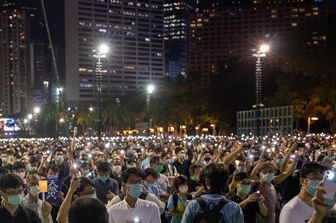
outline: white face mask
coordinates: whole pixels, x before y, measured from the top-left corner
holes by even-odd
[[[121,172],[122,168],[122,166],[120,165],[114,165],[116,166],[112,166],[112,171],[115,172],[119,174]]]
[[[16,172],[15,174],[21,178],[22,179],[24,179],[25,175],[26,175],[25,172]]]
[[[38,196],[40,192],[40,188],[37,186],[33,186],[29,188],[29,190],[30,194],[36,197]]]

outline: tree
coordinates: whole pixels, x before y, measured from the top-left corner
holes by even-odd
[[[96,121],[96,119],[95,114],[91,111],[90,111],[88,107],[80,107],[76,115],[75,116],[75,121],[78,126],[79,126],[82,133],[82,134],[87,135],[89,131],[89,128],[93,126]]]
[[[115,131],[113,130],[117,130],[119,131],[123,128],[130,128],[131,122],[132,122],[132,118],[124,105],[123,107],[120,103],[116,103],[114,104],[110,104],[106,106],[103,110],[102,114],[102,118],[105,128],[109,130],[107,131],[114,133]]]

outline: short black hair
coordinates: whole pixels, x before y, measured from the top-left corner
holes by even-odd
[[[192,175],[195,171],[197,168],[202,168],[203,170],[203,166],[199,164],[192,164],[189,168],[189,173]]]
[[[147,168],[146,170],[145,168],[144,174],[146,178],[149,176],[151,176],[156,179],[159,177],[159,176],[155,169],[151,168]]]
[[[177,154],[183,150],[185,150],[181,147],[176,147],[175,150],[175,154]]]
[[[86,186],[91,185],[93,187],[95,187],[92,181],[87,177],[81,177],[80,180],[80,185],[76,192],[76,194],[78,194],[82,192]]]
[[[154,155],[156,156],[151,157],[150,160],[150,164],[160,162],[160,156]]]
[[[130,175],[134,175],[138,176],[143,180],[145,179],[144,174],[142,170],[138,168],[134,167],[133,167],[126,169],[122,174],[122,178],[124,183],[127,183],[128,179],[129,179]]]
[[[7,174],[8,172],[9,174],[9,170],[8,169],[4,167],[0,167],[0,176],[3,175]]]
[[[55,153],[57,152],[61,152],[64,153],[64,149],[63,151],[62,147],[58,147],[55,151]]]
[[[176,177],[173,182],[174,190],[175,188],[176,192],[179,192],[179,189],[178,189],[180,185],[183,185],[188,183],[188,178],[186,176],[182,175],[181,175],[177,177]]]
[[[322,165],[315,162],[310,162],[312,163],[308,163],[302,166],[300,172],[300,177],[303,178],[307,178],[307,176],[311,173],[315,173],[319,172],[322,173],[326,171],[327,169],[326,167]]]
[[[26,165],[22,162],[20,161],[15,162],[12,166],[12,171],[15,170],[22,169],[26,169]]]
[[[0,190],[3,191],[7,189],[9,189],[21,187],[23,186],[23,180],[18,176],[14,174],[10,173],[9,173],[7,174],[6,174],[0,178]]]
[[[234,179],[236,181],[241,181],[245,179],[249,179],[250,177],[247,173],[243,172],[239,172],[241,173],[237,173]]]
[[[228,168],[223,164],[212,163],[207,166],[206,167],[204,171],[204,179],[203,183],[206,189],[207,187],[206,182],[208,182],[210,187],[208,189],[210,193],[216,193],[221,194],[227,184],[227,182],[229,175]]]
[[[103,172],[105,173],[110,171],[111,170],[110,165],[108,162],[100,162],[97,166],[97,171],[99,172]]]
[[[46,169],[46,173],[47,171],[48,173],[51,168],[52,172],[59,173],[60,172],[60,168],[55,164],[49,164]]]
[[[86,197],[82,197],[84,198],[80,198],[74,202],[71,206],[69,210],[68,217],[68,222],[71,223],[93,223],[91,222],[100,223],[108,223],[109,221],[109,216],[107,211],[106,208],[102,202],[97,199]]]

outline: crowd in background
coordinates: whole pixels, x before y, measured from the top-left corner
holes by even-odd
[[[324,197],[325,193],[323,181],[326,172],[331,173],[336,170],[336,137],[325,134],[299,134],[284,136],[277,135],[261,137],[247,136],[208,136],[130,137],[102,138],[50,139],[0,139],[0,223],[10,222],[77,223],[95,222],[100,223],[128,223],[132,222],[151,223],[191,223],[195,222],[258,223],[327,223],[336,222],[334,201],[326,203]],[[50,203],[40,191],[40,180],[57,179],[60,184],[56,194],[58,202]]]

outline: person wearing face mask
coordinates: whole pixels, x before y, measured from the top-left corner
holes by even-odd
[[[300,178],[301,188],[300,193],[286,204],[283,208],[280,214],[280,223],[289,223],[287,222],[303,223],[308,222],[312,215],[313,215],[314,211],[312,200],[314,196],[319,183],[323,178],[324,173],[327,168],[317,163],[308,163],[301,168],[300,174]]]
[[[151,193],[155,194],[159,199],[160,196],[160,191],[156,184],[155,183],[158,177],[158,173],[153,169],[152,168],[148,168],[144,171],[145,179],[145,184],[144,182],[145,189]]]
[[[52,223],[53,221],[51,215],[51,211],[52,207],[48,202],[40,200],[39,198],[40,190],[39,186],[38,186],[40,178],[37,174],[29,174],[26,179],[28,188],[29,189],[29,193],[23,198],[22,205],[27,207],[35,211],[39,216],[42,221],[42,223]]]
[[[50,162],[50,164],[54,164],[58,167],[60,171],[59,172],[59,178],[62,180],[69,175],[70,169],[69,165],[68,164],[65,159],[65,152],[60,148],[59,148],[55,150],[54,159],[54,161]]]
[[[109,218],[109,223],[130,222],[135,222],[156,223],[160,222],[160,216],[159,207],[153,202],[145,200],[139,199],[139,197],[143,191],[143,185],[144,175],[140,169],[136,168],[128,168],[123,174],[123,183],[122,187],[125,188],[126,195],[122,201],[108,208]]]
[[[256,192],[252,192],[252,185],[251,180],[248,174],[243,172],[236,174],[233,180],[235,181],[236,189],[236,193],[228,197],[231,200],[239,204],[242,209],[244,216],[244,222],[247,223],[256,223],[256,215],[258,214],[264,217],[266,217],[268,213],[267,207],[266,207],[264,203],[265,199],[264,198],[260,193]]]
[[[10,173],[0,178],[0,194],[3,200],[0,206],[0,222],[18,222],[37,223],[41,223],[41,220],[36,212],[33,210],[24,206],[21,204],[24,197],[22,188],[23,182],[21,178],[14,174]]]
[[[177,147],[176,149],[175,147],[175,154],[177,155],[177,159],[174,161],[172,165],[176,168],[178,173],[185,176],[190,177],[189,170],[189,169],[191,165],[192,155],[192,151],[191,154],[187,155],[187,151],[181,147]]]
[[[188,179],[184,176],[178,176],[174,181],[173,183],[175,192],[171,195],[170,196],[168,200],[167,208],[172,219],[171,223],[180,223],[182,219],[183,214],[188,203],[188,201],[192,200],[192,196],[188,191]]]
[[[97,166],[98,176],[94,179],[92,181],[95,186],[95,191],[96,189],[98,199],[104,203],[105,204],[109,203],[107,202],[111,200],[112,200],[115,195],[119,192],[119,186],[117,181],[111,178],[110,177],[111,168],[108,162],[100,162]]]
[[[168,192],[170,188],[169,187],[169,181],[167,177],[165,175],[161,174],[163,170],[164,167],[161,160],[160,156],[155,156],[150,159],[150,168],[152,168],[157,172],[158,176],[154,183],[158,188],[160,193],[160,195],[166,195]]]
[[[274,223],[276,216],[276,207],[280,207],[277,203],[278,199],[277,198],[277,194],[275,188],[273,184],[279,184],[285,180],[288,177],[293,174],[296,166],[296,162],[291,163],[284,172],[279,175],[275,176],[276,170],[276,166],[270,161],[266,161],[262,158],[252,171],[251,176],[256,178],[257,173],[259,173],[259,180],[256,184],[254,188],[255,191],[260,191],[260,194],[265,197],[265,204],[268,210],[268,214],[267,218],[260,217],[260,221],[270,223]]]

